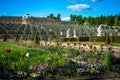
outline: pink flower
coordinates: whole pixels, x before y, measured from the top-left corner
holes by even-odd
[[[112,45],[112,41],[111,40],[110,45]]]
[[[80,53],[83,53],[83,49],[80,49]]]

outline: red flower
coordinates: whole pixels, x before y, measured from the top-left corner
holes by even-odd
[[[93,53],[92,49],[91,51],[90,49],[90,53]]]
[[[36,66],[30,66],[29,69],[30,71],[37,72],[38,71],[38,67]]]
[[[75,46],[76,46],[76,43],[72,44]]]
[[[86,44],[83,44],[83,46],[86,46]]]
[[[5,49],[7,53],[10,53],[11,51],[11,49],[9,48],[7,48]]]
[[[112,47],[109,47],[108,50],[112,50]]]
[[[92,49],[92,45],[88,46],[91,48],[89,49]]]
[[[69,43],[68,41],[67,45],[71,44]]]
[[[115,51],[112,51],[113,54]]]
[[[104,42],[102,45],[101,43],[101,47],[105,46]]]
[[[64,48],[66,48],[66,45],[61,46]]]

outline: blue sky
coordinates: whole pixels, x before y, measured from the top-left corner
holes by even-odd
[[[68,20],[71,13],[72,14],[73,14],[85,16],[95,16],[106,15],[104,16],[111,15],[115,15],[119,13],[120,13],[120,0],[0,0],[0,16],[4,16],[2,15],[9,16],[22,16],[28,13],[32,15],[33,16],[37,16],[44,17],[50,14],[51,13],[52,13],[56,16],[57,14],[61,14],[61,18],[64,20]]]

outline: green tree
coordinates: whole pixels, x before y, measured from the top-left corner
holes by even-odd
[[[55,15],[51,13],[50,16],[50,18],[53,18],[54,16]]]
[[[39,41],[38,32],[36,32],[34,36],[34,41],[35,43],[39,43]]]
[[[78,16],[74,15],[71,14],[70,17],[70,21],[76,21],[76,17]]]
[[[70,17],[70,21],[73,21],[73,15],[71,13]]]
[[[61,20],[61,15],[59,14],[58,13],[56,19],[59,20]]]
[[[87,22],[91,24],[91,18],[93,17],[89,16],[87,19]]]
[[[76,15],[76,20],[79,24],[83,24],[83,22],[82,15],[78,15],[77,17]]]
[[[115,18],[115,24],[113,25],[118,26],[119,24],[119,16],[116,15]]]

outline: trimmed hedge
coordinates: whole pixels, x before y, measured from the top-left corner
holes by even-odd
[[[89,37],[85,36],[87,37],[79,37],[79,41],[89,41]]]
[[[77,41],[77,38],[62,38],[61,37],[62,41],[66,42],[67,41]]]
[[[92,42],[95,40],[97,42],[105,42],[107,37],[108,36],[91,36],[90,38],[89,36],[89,41]],[[110,40],[111,41],[115,43],[120,43],[120,36],[109,36]]]
[[[106,40],[107,36],[91,36],[89,37],[85,37],[71,38],[62,38],[61,37],[62,41],[66,42],[67,41],[78,41],[76,40],[83,41],[87,41],[94,42],[92,41],[101,42],[105,42],[107,39]],[[115,43],[120,43],[120,36],[108,36],[110,37],[110,41],[114,42]]]
[[[96,41],[97,42],[105,42],[106,38],[106,36],[90,36],[89,39],[90,42]]]
[[[111,36],[113,42],[118,43],[120,43],[120,36]]]
[[[66,42],[67,41],[79,41],[77,40],[82,41],[89,41],[89,37],[79,37],[77,38],[62,38],[61,37],[62,41]]]

